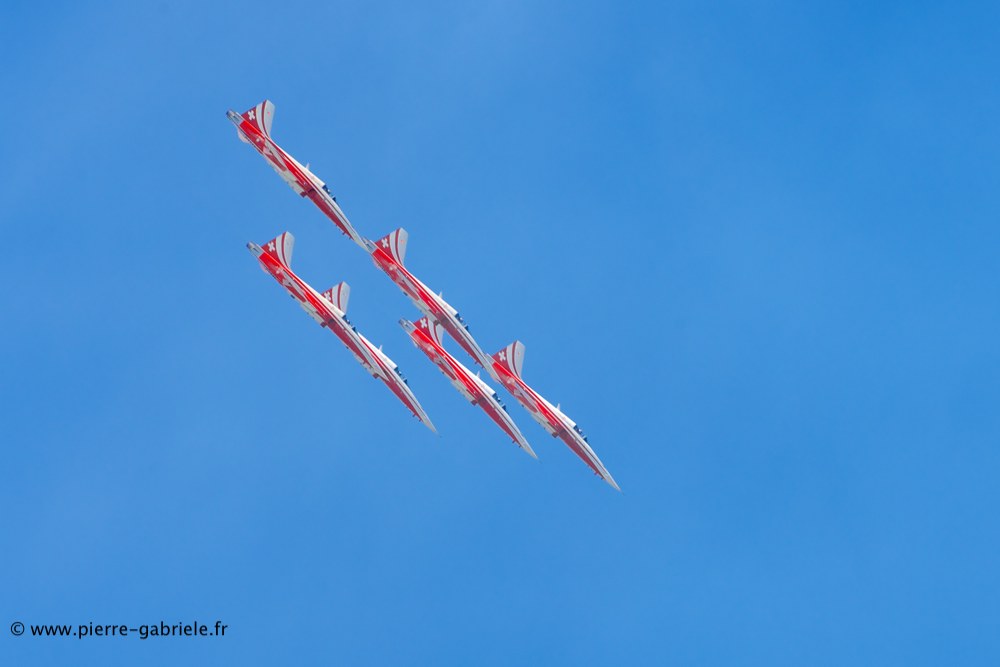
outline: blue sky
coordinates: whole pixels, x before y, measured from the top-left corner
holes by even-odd
[[[1000,659],[997,491],[1000,373],[997,261],[1000,91],[996,4],[846,3],[825,8],[786,3],[266,3],[63,3],[62,7],[13,2],[0,9],[6,123],[0,213],[6,246],[0,357],[3,428],[0,656],[5,664],[698,664],[995,664]],[[225,109],[245,110],[267,96],[276,103],[274,138],[328,182],[361,234],[376,238],[401,225],[410,232],[407,266],[460,310],[488,352],[518,338],[526,344],[525,379],[578,422],[624,491],[617,495],[507,398],[539,461],[528,458],[453,390],[395,323],[418,313],[370,260],[236,138]],[[350,282],[352,322],[397,361],[442,434],[433,437],[261,271],[243,245],[286,231],[296,234],[295,269],[317,288]],[[154,623],[160,620],[228,623],[225,639],[34,639],[9,635],[8,623]]]

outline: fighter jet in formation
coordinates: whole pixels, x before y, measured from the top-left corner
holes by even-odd
[[[523,381],[522,376],[524,345],[518,340],[493,355],[491,372],[542,427],[554,437],[558,437],[599,476],[616,490],[621,490],[591,447],[582,430],[567,416],[541,396]]]
[[[307,197],[346,235],[359,246],[365,247],[365,241],[352,225],[338,204],[325,183],[275,143],[271,137],[271,127],[275,107],[269,100],[265,100],[241,115],[229,109],[227,116],[237,128],[239,139],[253,146],[286,183],[300,196]]]
[[[442,332],[446,331],[493,379],[502,384],[547,432],[560,439],[599,476],[615,489],[619,487],[591,447],[581,429],[570,418],[527,385],[521,376],[525,346],[516,341],[491,357],[486,354],[473,337],[458,311],[414,276],[404,265],[408,236],[402,227],[377,241],[371,241],[356,231],[324,182],[275,143],[270,135],[275,105],[265,100],[243,114],[228,111],[227,116],[236,126],[240,140],[253,146],[288,185],[300,196],[307,197],[350,239],[368,252],[375,265],[396,284],[424,316],[415,322],[399,320],[412,341],[439,369],[465,398],[481,409],[522,449],[537,458],[494,390],[444,349]],[[287,232],[262,247],[252,243],[247,244],[264,270],[276,279],[311,317],[335,334],[369,373],[384,382],[418,419],[432,430],[436,430],[394,362],[356,331],[345,316],[350,288],[344,282],[320,295],[289,268],[294,238]]]
[[[357,331],[347,318],[346,313],[350,290],[348,285],[343,282],[321,294],[296,275],[290,268],[294,239],[290,233],[285,232],[262,247],[252,242],[247,244],[248,249],[258,260],[262,269],[277,280],[308,315],[335,334],[369,373],[382,381],[413,414],[432,431],[437,432],[430,419],[411,390],[406,379],[392,360]]]
[[[498,394],[480,378],[463,365],[443,348],[441,324],[423,317],[414,322],[402,319],[398,322],[408,334],[416,347],[428,357],[448,379],[458,392],[474,405],[480,407],[512,440],[516,444],[533,457],[537,457],[507,411]]]
[[[439,323],[460,346],[478,363],[484,368],[489,369],[492,362],[472,336],[467,325],[456,309],[446,302],[440,294],[435,294],[405,268],[404,261],[407,245],[408,235],[405,229],[399,228],[376,242],[366,241],[366,245],[376,266],[390,278],[425,316]]]

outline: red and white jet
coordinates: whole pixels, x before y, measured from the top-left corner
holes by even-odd
[[[533,457],[538,458],[506,410],[497,393],[481,379],[443,349],[442,328],[439,324],[422,317],[413,323],[402,318],[399,322],[414,343],[439,369],[465,398],[482,409],[511,439],[517,445]]]
[[[364,238],[357,232],[349,221],[324,182],[275,143],[271,137],[271,127],[275,107],[269,100],[265,100],[241,115],[231,110],[227,111],[227,116],[236,126],[240,140],[253,146],[286,183],[300,196],[307,197],[346,235],[361,247],[366,247]]]
[[[366,240],[366,245],[376,266],[384,272],[403,292],[426,317],[439,323],[458,344],[479,364],[486,369],[490,368],[492,362],[472,336],[466,324],[457,311],[438,294],[435,294],[404,267],[404,259],[407,245],[408,235],[404,229],[399,228],[377,242]]]
[[[558,437],[599,476],[616,490],[621,490],[591,447],[582,431],[574,422],[525,383],[521,378],[525,346],[519,341],[515,341],[494,355],[491,370],[491,374],[506,387],[516,400],[522,404],[536,421],[554,437]]]
[[[345,315],[349,294],[349,285],[343,282],[321,294],[298,277],[290,268],[294,237],[286,232],[261,247],[251,242],[247,244],[248,249],[257,257],[262,269],[280,283],[298,303],[302,309],[322,326],[333,332],[372,376],[381,380],[418,419],[434,432],[435,428],[408,385],[407,381],[394,362],[356,330]]]

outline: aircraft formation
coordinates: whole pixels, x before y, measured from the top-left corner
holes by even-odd
[[[457,310],[413,275],[404,265],[409,234],[400,227],[374,243],[357,232],[324,182],[277,144],[270,135],[275,105],[266,99],[244,113],[227,112],[227,116],[236,127],[239,139],[255,148],[293,191],[314,203],[345,236],[368,253],[377,268],[387,275],[423,314],[416,322],[405,319],[398,321],[415,346],[421,350],[464,398],[483,411],[516,445],[534,458],[538,458],[493,388],[444,349],[445,332],[494,380],[505,388],[550,435],[561,440],[600,477],[615,489],[621,491],[577,424],[528,385],[522,377],[524,345],[516,340],[490,357],[480,347]],[[419,421],[436,433],[436,429],[396,364],[358,331],[346,317],[350,288],[344,281],[320,294],[290,268],[295,238],[287,231],[261,246],[251,242],[246,245],[264,271],[273,277],[309,316],[339,339],[368,373],[382,381]]]

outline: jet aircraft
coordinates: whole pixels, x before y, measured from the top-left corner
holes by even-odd
[[[443,348],[441,325],[424,316],[413,323],[402,318],[399,323],[408,334],[415,346],[429,358],[448,379],[458,392],[474,405],[483,410],[511,439],[517,445],[533,457],[537,457],[511,417],[496,392],[481,379],[458,361]]]
[[[271,127],[275,107],[269,100],[265,100],[241,115],[229,109],[227,116],[236,127],[241,141],[252,145],[287,184],[300,196],[307,197],[346,235],[361,247],[366,247],[364,238],[355,230],[325,183],[275,143],[271,137]]]
[[[333,332],[372,376],[381,380],[418,419],[434,432],[435,428],[410,388],[407,381],[394,362],[356,330],[345,315],[350,291],[346,283],[341,283],[321,294],[296,275],[290,268],[294,239],[290,233],[286,232],[261,247],[252,242],[247,244],[248,250],[256,256],[262,269],[280,283],[305,312],[318,323]]]
[[[456,309],[446,302],[440,294],[435,294],[405,268],[404,264],[408,235],[404,229],[399,228],[377,242],[366,240],[366,245],[376,266],[385,273],[403,292],[426,317],[441,324],[445,331],[480,365],[487,370],[491,368],[492,362],[472,336],[467,325]]]
[[[558,437],[599,476],[616,490],[621,490],[591,447],[586,436],[576,423],[527,385],[522,378],[523,359],[525,347],[520,341],[515,341],[493,355],[491,374],[506,387],[514,397],[542,427],[554,437]]]

